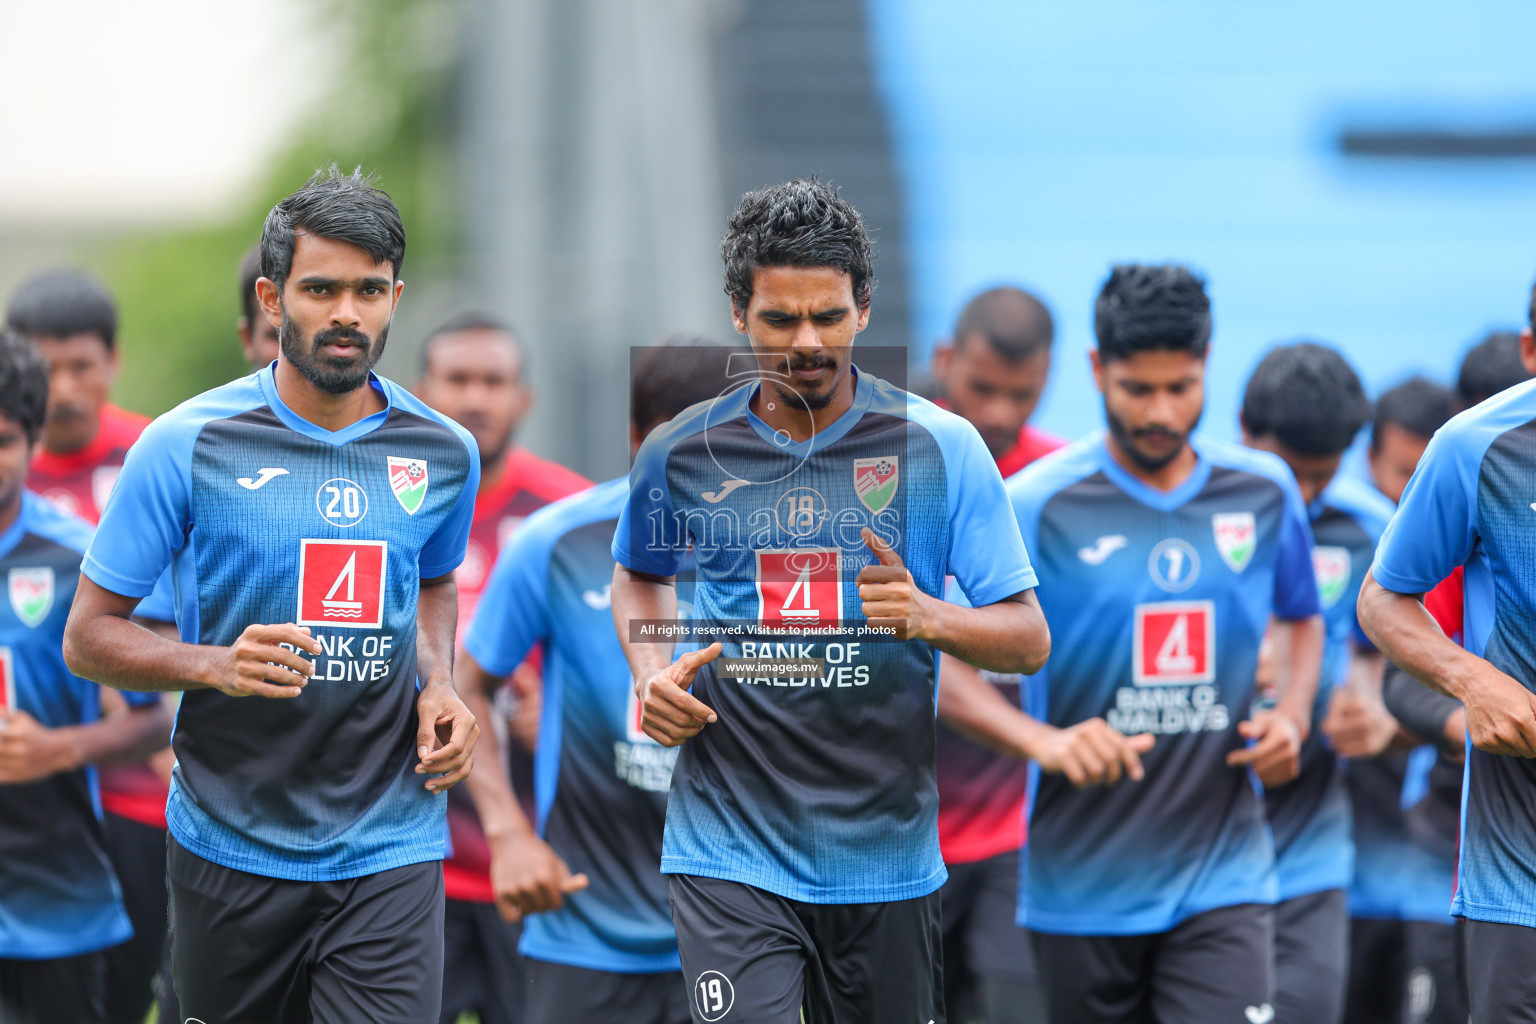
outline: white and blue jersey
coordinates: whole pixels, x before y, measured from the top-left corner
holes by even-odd
[[[87,767],[23,785],[0,785],[0,958],[42,959],[75,956],[118,944],[132,936],[117,879],[103,845],[96,769]],[[29,492],[23,492],[19,518],[0,535],[0,577],[6,584],[9,599],[0,607],[0,706],[29,714],[45,727],[56,728],[92,723],[100,717],[100,688],[70,673],[63,660],[63,630],[77,588],[81,561],[92,534],[88,523]],[[124,694],[131,707],[157,704],[159,694]]]
[[[1381,587],[1402,594],[1424,594],[1464,564],[1464,647],[1531,689],[1536,689],[1536,485],[1536,381],[1510,389],[1450,420],[1433,437],[1379,546],[1372,574]],[[1486,753],[1469,745],[1465,769],[1461,851],[1453,913],[1475,920],[1536,927],[1536,849],[1529,840],[1536,823],[1536,765],[1525,759]]]
[[[492,675],[508,675],[540,642],[544,645],[543,698],[534,777],[538,831],[575,873],[586,873],[590,887],[567,896],[562,910],[527,917],[519,947],[526,957],[594,970],[633,973],[681,970],[664,876],[659,871],[667,795],[677,750],[665,748],[643,734],[629,667],[616,635],[609,602],[614,563],[609,548],[630,487],[621,477],[540,509],[526,520],[499,555],[464,641],[466,650]]]
[[[1393,511],[1391,503],[1372,487],[1352,478],[1337,475],[1308,510],[1314,537],[1313,561],[1325,627],[1324,651],[1308,737],[1302,747],[1298,777],[1290,783],[1266,791],[1266,808],[1275,843],[1278,892],[1281,901],[1325,890],[1350,888],[1356,875],[1351,798],[1340,759],[1328,748],[1320,728],[1335,688],[1348,680],[1356,649],[1373,650],[1358,623],[1355,610],[1359,590],[1374,555],[1376,545]],[[1390,828],[1390,821],[1368,818],[1362,822],[1367,856],[1392,843],[1381,831]],[[1361,763],[1361,773],[1372,782],[1388,764]],[[1390,815],[1397,816],[1396,783],[1387,797]],[[1369,891],[1359,893],[1362,906],[1377,898]],[[1369,869],[1382,868],[1373,856]]]
[[[186,643],[228,646],[251,624],[295,623],[310,627],[323,648],[305,692],[295,699],[234,699],[212,689],[189,690],[182,698],[172,743],[177,757],[167,811],[169,830],[183,847],[206,860],[249,873],[302,881],[343,879],[443,857],[445,796],[428,793],[416,773],[416,640],[419,582],[451,572],[463,558],[479,473],[477,448],[466,433],[390,381],[371,377],[387,408],[333,433],[304,420],[280,401],[271,366],[190,400],[155,421],[129,453],[83,566],[84,573],[107,590],[134,597],[150,594],[167,565],[172,566],[179,632]]]
[[[951,574],[976,606],[991,604],[1036,585],[994,461],[970,423],[856,369],[853,407],[811,439],[799,443],[769,427],[749,409],[757,375],[713,402],[692,407],[648,436],[632,468],[630,493],[613,540],[613,556],[630,570],[657,575],[675,574],[691,544],[697,565],[694,618],[703,623],[752,632],[722,635],[724,657],[822,659],[824,676],[724,679],[715,663],[700,670],[692,692],[719,716],[680,748],[667,812],[662,871],[742,882],[792,900],[831,904],[905,900],[934,892],[947,878],[938,845],[935,746],[936,651],[927,643],[857,634],[865,625],[854,577],[875,559],[860,537],[866,526],[895,548],[921,591],[938,598]],[[839,623],[854,633],[814,632]]]
[[[1187,480],[1168,493],[1152,488],[1116,463],[1099,433],[1046,457],[1008,480],[1008,494],[1040,578],[1038,596],[1052,632],[1052,657],[1044,670],[1024,680],[1026,709],[1033,717],[1062,729],[1099,716],[1123,734],[1155,733],[1156,746],[1143,756],[1144,780],[1079,790],[1060,774],[1044,774],[1031,764],[1028,839],[1021,857],[1019,924],[1043,932],[1097,936],[1165,932],[1195,914],[1230,905],[1276,901],[1273,849],[1256,776],[1226,764],[1227,755],[1245,745],[1237,729],[1253,702],[1258,651],[1270,619],[1302,620],[1319,613],[1308,520],[1293,478],[1279,458],[1215,440],[1194,438],[1197,465]]]

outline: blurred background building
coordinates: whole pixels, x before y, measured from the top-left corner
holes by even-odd
[[[818,174],[841,186],[877,232],[879,285],[867,343],[906,346],[919,367],[971,292],[1004,281],[1037,288],[1058,318],[1057,371],[1037,422],[1072,436],[1099,424],[1086,369],[1093,294],[1113,261],[1186,260],[1210,275],[1217,324],[1206,429],[1232,436],[1240,382],[1270,343],[1305,336],[1339,343],[1377,390],[1418,369],[1447,380],[1462,351],[1488,328],[1522,324],[1536,258],[1536,73],[1523,51],[1536,9],[1510,0],[1224,4],[1209,0],[968,0],[250,0],[237,8],[178,0],[61,0],[53,5],[0,5],[0,38],[28,40],[0,62],[0,130],[12,155],[0,164],[0,296],[31,268],[77,261],[104,273],[123,303],[122,403],[152,414],[242,371],[234,336],[236,266],[270,206],[323,161],[376,167],[408,220],[407,287],[383,370],[412,380],[421,339],[435,322],[468,305],[507,317],[525,337],[540,400],[521,440],[593,476],[624,469],[628,349],[675,332],[730,332],[716,246],[726,217],[744,191],[791,176]]]

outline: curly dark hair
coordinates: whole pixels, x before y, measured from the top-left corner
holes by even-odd
[[[1345,452],[1363,425],[1371,420],[1373,409],[1356,372],[1334,348],[1313,342],[1297,342],[1273,348],[1259,363],[1246,386],[1240,414],[1245,429],[1254,437],[1273,435],[1289,450],[1307,456],[1330,456]]]
[[[30,343],[12,331],[0,329],[0,414],[19,423],[30,443],[35,443],[41,432],[45,418],[49,380],[47,368]]]
[[[1155,265],[1123,264],[1114,266],[1097,299],[1094,326],[1101,358],[1107,361],[1125,359],[1141,351],[1177,351],[1204,358],[1212,332],[1211,307],[1203,279],[1184,266],[1176,264]]]
[[[855,302],[861,310],[868,308],[875,282],[873,246],[860,213],[831,187],[815,178],[793,180],[746,194],[730,220],[720,248],[725,268],[725,288],[735,310],[744,311],[753,293],[753,274],[758,267],[833,267],[851,276]]]
[[[283,200],[268,213],[260,240],[260,273],[282,288],[292,265],[296,233],[300,228],[321,237],[342,241],[362,248],[378,263],[389,262],[398,279],[405,251],[405,235],[400,215],[393,201],[376,183],[376,175],[364,173],[360,166],[346,175],[334,163],[317,171],[302,188]]]

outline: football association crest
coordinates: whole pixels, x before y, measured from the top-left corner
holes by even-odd
[[[413,515],[422,507],[429,483],[427,464],[425,460],[388,456],[388,475],[392,492],[407,514]]]
[[[53,605],[55,588],[54,571],[49,567],[34,568],[12,568],[8,575],[8,589],[11,606],[20,620],[29,627],[36,627],[46,618]]]
[[[855,491],[862,503],[873,513],[879,513],[890,505],[896,492],[899,478],[898,457],[894,456],[853,459],[853,470]]]
[[[1342,598],[1350,583],[1352,564],[1349,549],[1340,547],[1318,546],[1313,550],[1313,565],[1321,603],[1324,608],[1330,608]]]
[[[1256,547],[1256,519],[1252,512],[1216,513],[1212,519],[1215,543],[1220,557],[1234,572],[1241,573],[1250,562]]]

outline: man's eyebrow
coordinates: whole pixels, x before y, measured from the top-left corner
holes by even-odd
[[[307,275],[299,280],[300,286],[351,287],[374,287],[386,289],[393,283],[388,279],[380,276],[368,276],[355,281],[350,281],[318,275]]]

